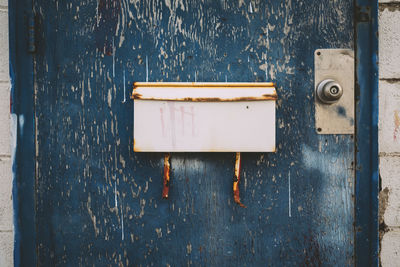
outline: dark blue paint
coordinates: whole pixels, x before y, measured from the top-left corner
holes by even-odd
[[[35,44],[35,19],[33,14],[31,14],[29,18],[29,45],[29,49],[28,49],[30,53],[34,53],[36,49]]]
[[[233,1],[224,9],[224,1],[189,1],[193,12],[175,11],[183,20],[182,27],[193,25],[192,32],[201,40],[173,31],[169,24],[170,11],[162,1],[149,1],[153,11],[163,10],[163,16],[151,23],[139,18],[147,7],[141,0],[137,9],[130,4],[132,16],[123,34],[115,25],[122,15],[116,15],[117,5],[98,12],[108,18],[97,25],[96,2],[74,1],[66,2],[35,1],[36,9],[41,11],[37,18],[37,45],[35,77],[36,106],[29,92],[16,96],[14,101],[25,101],[25,121],[37,121],[38,167],[34,176],[34,128],[24,128],[24,139],[17,142],[17,150],[25,152],[14,160],[18,165],[14,173],[17,179],[24,177],[25,184],[16,183],[14,196],[17,228],[16,257],[19,265],[36,264],[42,266],[65,265],[167,265],[222,265],[226,266],[305,265],[351,265],[354,260],[354,203],[351,199],[353,189],[346,179],[351,179],[354,144],[350,136],[323,136],[315,134],[313,111],[313,53],[316,48],[353,47],[353,5],[347,1],[295,1],[288,12],[284,4],[273,2],[261,3],[253,14],[248,14],[248,4],[240,7]],[[146,55],[149,62],[149,81],[195,81],[225,81],[225,76],[230,81],[266,81],[265,72],[259,68],[265,48],[266,32],[261,28],[267,22],[276,27],[269,31],[268,72],[273,72],[278,89],[277,125],[277,144],[278,150],[276,154],[243,153],[241,198],[248,208],[240,208],[232,201],[233,153],[172,153],[170,200],[161,200],[163,153],[133,153],[132,103],[123,104],[123,69],[125,69],[127,88],[134,81],[144,81],[146,77]],[[26,69],[15,69],[15,74],[30,73],[32,58],[25,55],[20,41],[28,36],[21,34],[11,41],[11,47],[17,44],[12,63],[18,58]],[[16,14],[23,14],[26,6],[10,4],[10,19],[22,25]],[[14,82],[14,90],[24,88],[33,91],[32,78],[26,74],[14,81],[24,81],[25,88]],[[115,77],[112,70],[113,58],[109,52],[111,38],[116,32]],[[291,217],[288,216],[288,186],[289,174],[291,178]],[[321,9],[331,20],[316,24]],[[199,30],[199,12],[204,22],[204,31]],[[338,7],[343,12],[341,19],[336,16]],[[357,254],[360,247],[366,246],[357,239]],[[119,43],[122,33],[125,39],[120,48]],[[357,218],[368,222],[369,217]],[[162,47],[168,58],[160,53]],[[115,209],[115,191],[118,204]],[[109,89],[113,97],[108,100]],[[155,230],[161,228],[162,236]]]
[[[112,55],[113,51],[113,41],[116,33],[118,21],[120,17],[121,11],[121,0],[99,0],[97,7],[97,13],[98,17],[96,18],[97,22],[96,29],[96,37],[97,49],[108,55]]]
[[[358,119],[356,123],[357,127],[356,141],[357,151],[356,157],[357,161],[356,184],[356,239],[357,243],[356,250],[356,261],[358,266],[378,266],[379,236],[378,227],[378,196],[379,184],[378,161],[378,67],[377,63],[378,43],[378,1],[372,0],[357,0],[356,3],[359,21],[356,22],[356,42],[357,52],[356,57],[357,61],[356,66],[356,83],[358,90],[356,98],[357,102],[356,114]]]

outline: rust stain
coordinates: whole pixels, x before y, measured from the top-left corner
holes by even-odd
[[[140,94],[134,92],[131,97],[131,99],[139,100],[168,101],[172,101],[193,102],[228,102],[249,101],[253,101],[272,100],[276,100],[278,96],[270,95],[265,95],[258,97],[242,97],[228,98],[200,97],[192,97],[176,98],[170,97],[172,98],[166,98],[148,97],[144,97]]]
[[[310,233],[309,234],[304,236],[305,249],[304,250],[304,263],[300,266],[321,266],[324,261],[322,258],[323,254],[320,251],[320,246],[317,239],[316,238],[315,234],[310,231]]]
[[[400,123],[400,116],[398,110],[395,110],[394,113],[394,124],[395,126],[393,135],[393,139],[396,140],[399,133]]]
[[[239,184],[240,180],[241,161],[241,153],[239,152],[236,153],[235,163],[235,167],[234,178],[233,187],[234,201],[240,206],[244,208],[246,208],[246,206],[245,205],[241,203],[240,198]]]
[[[136,141],[134,137],[133,142],[133,148],[134,152],[141,152],[141,149],[136,145]]]
[[[133,92],[130,98],[133,99],[141,99],[142,97],[142,95],[136,92]]]
[[[167,199],[169,195],[170,179],[170,153],[166,153],[164,157],[164,171],[163,184],[163,188],[162,197],[166,199]]]
[[[142,100],[178,101],[203,102],[222,102],[245,101],[254,101],[277,100],[277,95],[274,83],[214,83],[210,82],[204,83],[167,83],[161,82],[157,83],[147,82],[135,82],[133,86],[133,90],[131,95],[131,99]],[[195,90],[181,90],[186,88]],[[147,90],[145,89],[155,89],[157,90]],[[239,90],[231,90],[229,89],[241,89]],[[157,88],[162,89],[158,92]],[[169,90],[168,93],[164,90]],[[210,90],[208,92],[203,90]],[[236,94],[240,92],[239,96]],[[214,88],[219,88],[215,90]]]

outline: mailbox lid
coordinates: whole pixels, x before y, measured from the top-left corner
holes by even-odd
[[[132,96],[134,99],[134,151],[139,152],[275,152],[275,102],[277,95],[272,83],[140,83],[136,83]]]
[[[269,82],[259,83],[206,83],[173,83],[163,82],[159,83],[139,82],[135,82],[132,97],[133,99],[148,100],[173,101],[215,102],[242,101],[253,101],[276,100],[277,96],[274,84]]]

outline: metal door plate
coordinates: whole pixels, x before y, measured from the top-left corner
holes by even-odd
[[[314,86],[315,100],[315,123],[317,134],[354,134],[354,52],[350,49],[317,49],[314,56],[315,60],[315,82]],[[325,79],[331,79],[339,83],[343,89],[343,94],[337,103],[330,104],[321,103],[316,94],[316,90],[319,84]]]

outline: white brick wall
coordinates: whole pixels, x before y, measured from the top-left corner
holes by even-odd
[[[383,266],[391,266],[396,267],[400,266],[400,253],[399,249],[400,231],[389,231],[384,235],[382,240],[381,243],[381,255],[380,253],[382,267]]]
[[[379,0],[380,5],[382,3],[400,3],[400,0]]]
[[[383,9],[381,8],[379,24],[379,35],[380,47],[382,48],[386,47],[391,49],[380,49],[379,60],[380,58],[380,77],[389,78],[396,78],[400,77],[399,59],[400,57],[400,42],[397,41],[400,40],[400,32],[398,24],[400,20],[400,11],[393,11],[388,8]]]
[[[1,47],[0,60],[1,64],[0,65],[0,81],[8,81],[9,77],[9,65],[8,44],[8,9],[0,6],[0,26],[1,24],[0,33],[0,49]]]
[[[13,241],[12,243],[13,238],[13,234],[12,230],[7,232],[0,232],[0,266],[4,267],[13,266],[12,256],[13,254]]]
[[[379,105],[380,109],[379,111],[380,115],[379,128],[379,142],[380,152],[389,153],[395,153],[400,152],[400,83],[391,81],[389,82],[381,79],[379,85]]]
[[[382,191],[380,195],[380,206],[382,217],[380,220],[385,226],[385,231],[381,231],[381,250],[380,259],[383,267],[394,266],[400,266],[400,6],[399,1],[380,0],[379,27],[379,69],[380,73],[379,92],[379,139],[380,161],[380,174],[382,181]]]
[[[8,15],[7,0],[0,0],[0,266],[3,267],[13,266],[13,237],[12,198],[11,200],[12,192],[11,158],[10,129],[10,97],[9,74],[8,34]]]

